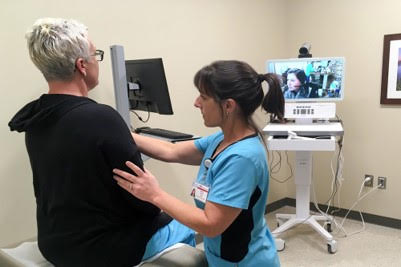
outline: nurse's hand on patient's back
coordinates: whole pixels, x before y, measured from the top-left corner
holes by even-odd
[[[144,201],[152,202],[161,192],[158,181],[145,167],[143,172],[138,166],[127,160],[126,165],[138,175],[135,176],[119,169],[113,169],[114,176],[112,177],[119,183],[117,184],[126,190],[136,197]]]

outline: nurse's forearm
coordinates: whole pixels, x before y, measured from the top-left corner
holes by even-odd
[[[173,143],[156,138],[152,138],[147,136],[140,135],[135,133],[132,133],[134,140],[137,144],[141,152],[153,158],[168,162],[172,162],[193,165],[199,165],[203,156],[203,153],[197,149],[194,143],[194,140],[184,141],[176,143]]]
[[[140,151],[145,154],[153,158],[155,158],[164,161],[171,162],[173,159],[173,155],[172,153],[175,145],[170,142],[163,140],[146,136],[140,135],[132,132],[132,136]]]
[[[172,217],[183,224],[193,229],[199,233],[208,237],[214,237],[224,232],[227,228],[241,212],[241,209],[224,206],[209,202],[205,207],[205,211],[192,205],[187,204],[163,191],[161,191],[152,201],[153,204],[157,206]]]

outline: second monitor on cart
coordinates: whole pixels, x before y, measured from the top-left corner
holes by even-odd
[[[335,117],[335,102],[343,100],[344,96],[345,60],[343,57],[328,57],[324,58],[309,58],[281,59],[271,60],[267,61],[266,66],[268,72],[277,74],[281,81],[282,89],[286,104],[285,113],[285,118],[328,118]]]

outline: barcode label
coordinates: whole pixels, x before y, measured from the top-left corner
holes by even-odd
[[[314,114],[314,109],[311,109],[304,108],[300,109],[293,109],[293,114],[296,115],[309,115]]]

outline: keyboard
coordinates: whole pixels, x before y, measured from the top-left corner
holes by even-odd
[[[158,128],[138,128],[137,131],[138,133],[142,133],[152,135],[170,139],[182,139],[191,138],[194,136],[193,135],[164,129]]]

